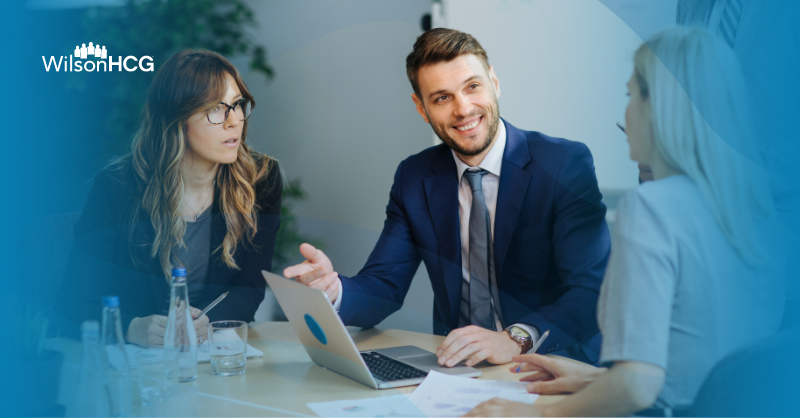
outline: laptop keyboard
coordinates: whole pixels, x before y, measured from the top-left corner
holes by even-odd
[[[427,374],[427,372],[401,362],[379,353],[375,352],[364,352],[360,353],[366,364],[374,376],[379,379],[387,382],[417,378],[424,378]]]

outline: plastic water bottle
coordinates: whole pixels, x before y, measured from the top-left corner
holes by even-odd
[[[182,382],[194,380],[197,374],[197,338],[190,309],[185,268],[173,268],[170,295],[170,303],[167,326],[165,333],[164,346],[166,350],[173,349],[178,352],[178,379]]]
[[[103,300],[102,331],[102,344],[105,363],[105,367],[111,400],[111,411],[110,416],[117,417],[126,417],[131,415],[131,394],[132,390],[130,362],[126,354],[122,329],[119,298],[115,296],[105,296]]]
[[[100,327],[97,321],[87,321],[82,322],[82,343],[83,353],[79,384],[79,391],[76,400],[77,416],[86,417],[108,417],[111,412],[111,402],[108,384],[106,378],[103,361],[104,357],[100,345]]]

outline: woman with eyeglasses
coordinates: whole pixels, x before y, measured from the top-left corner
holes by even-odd
[[[663,31],[636,50],[634,69],[628,85],[630,99],[625,115],[631,160],[651,166],[654,179],[627,193],[618,205],[611,254],[598,301],[598,321],[603,337],[600,368],[560,357],[532,354],[517,356],[511,372],[525,374],[529,393],[572,394],[557,402],[540,406],[495,399],[480,404],[467,416],[628,416],[635,413],[647,416],[686,416],[711,369],[728,354],[759,342],[779,329],[783,306],[780,242],[769,185],[756,146],[757,137],[749,124],[748,97],[737,58],[727,44],[702,28],[674,28]]]
[[[171,268],[186,267],[189,297],[194,315],[223,293],[230,292],[224,300],[206,315],[193,320],[201,343],[206,337],[205,326],[212,320],[251,320],[264,297],[265,283],[260,270],[270,270],[278,230],[282,187],[280,170],[276,161],[249,148],[246,141],[248,118],[255,103],[236,68],[222,56],[212,51],[187,49],[174,55],[161,66],[151,85],[144,108],[140,127],[133,140],[132,152],[97,173],[82,214],[75,228],[75,239],[58,297],[57,311],[77,324],[86,319],[100,318],[102,295],[119,295],[126,340],[143,346],[162,345],[166,326]]]

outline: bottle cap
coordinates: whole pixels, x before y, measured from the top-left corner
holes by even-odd
[[[84,334],[88,333],[93,334],[99,334],[100,327],[98,321],[90,320],[85,320],[87,321],[83,321],[81,329]]]
[[[186,275],[186,269],[184,268],[173,268],[172,271],[172,276],[175,277],[185,277]]]
[[[102,301],[103,307],[109,307],[113,308],[115,307],[119,307],[120,305],[119,297],[117,296],[103,296]]]

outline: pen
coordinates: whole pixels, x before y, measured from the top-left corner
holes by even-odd
[[[540,336],[540,337],[533,346],[531,350],[528,351],[534,353],[539,349],[538,348],[542,345],[544,341],[548,336],[550,331],[548,330]],[[523,362],[524,363],[520,363],[516,369],[516,372],[520,372],[525,363]]]
[[[229,292],[226,292],[220,296],[208,305],[205,309],[201,311],[201,313],[197,315],[197,319],[198,318],[206,314],[213,308],[218,304],[227,296]]]

